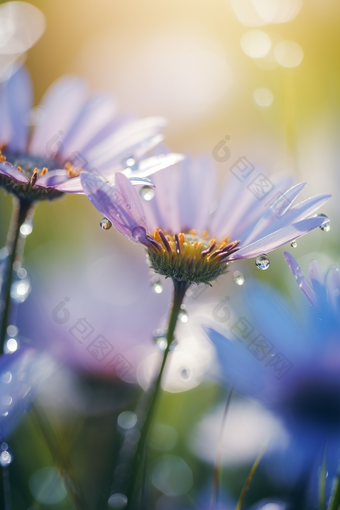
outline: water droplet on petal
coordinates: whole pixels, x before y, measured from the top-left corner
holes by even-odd
[[[134,228],[131,233],[133,238],[138,241],[142,240],[140,239],[145,239],[146,235],[146,232],[144,227],[138,226]]]
[[[158,278],[154,278],[156,279],[152,279],[150,283],[152,287],[153,292],[154,292],[157,294],[159,294],[163,292],[163,285],[160,279]]]
[[[149,186],[145,185],[147,186],[143,186],[140,191],[140,195],[145,201],[149,201],[153,199],[155,195],[155,191],[153,187]]]
[[[295,240],[291,242],[290,246],[293,248],[297,248],[297,243]]]
[[[233,281],[238,285],[243,285],[245,281],[244,276],[240,271],[236,271],[232,274],[234,275]]]
[[[122,160],[122,165],[125,167],[131,168],[132,167],[136,164],[136,161],[134,157],[132,156],[128,156],[128,157]]]
[[[267,255],[263,254],[256,257],[255,262],[256,267],[261,270],[266,270],[268,269],[270,265],[270,261]]]
[[[181,309],[178,315],[178,320],[184,323],[188,322],[189,318],[188,313],[184,305],[183,306],[182,304]]]
[[[32,219],[28,219],[21,225],[20,230],[20,234],[24,237],[25,237],[32,233],[33,229],[33,221]]]
[[[120,510],[126,507],[128,500],[125,494],[117,493],[112,495],[111,495],[108,501],[108,505],[112,508],[118,510]]]
[[[111,221],[106,218],[102,218],[100,222],[100,227],[104,230],[109,230],[112,226],[112,225]]]
[[[331,231],[330,230],[330,221],[327,215],[320,213],[318,215],[317,213],[314,217],[324,218],[328,220],[329,221],[326,221],[319,227],[322,231],[327,232]]]

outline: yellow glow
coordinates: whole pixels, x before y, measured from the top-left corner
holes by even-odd
[[[254,91],[253,96],[255,101],[257,105],[263,107],[267,107],[271,105],[273,101],[274,97],[272,92],[267,88],[259,88]]]
[[[275,57],[277,61],[282,67],[289,68],[297,67],[301,62],[303,58],[304,54],[302,49],[300,45],[293,41],[287,40],[281,42],[277,44],[274,50]]]
[[[266,23],[284,23],[293,20],[297,15],[301,9],[303,4],[302,0],[251,0],[256,10],[261,19]]]
[[[267,55],[271,48],[271,41],[270,37],[266,33],[261,30],[250,30],[243,35],[241,39],[241,46],[245,54],[250,57],[255,58],[262,58]]]

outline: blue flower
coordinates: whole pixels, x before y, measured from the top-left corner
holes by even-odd
[[[335,473],[340,454],[340,325],[339,319],[340,269],[332,266],[324,277],[316,261],[312,261],[309,266],[309,281],[304,275],[300,267],[290,254],[285,253],[285,257],[299,285],[312,305],[305,307],[305,312],[296,313],[285,299],[272,289],[255,284],[249,285],[242,315],[228,331],[205,325],[205,330],[217,349],[223,381],[245,395],[259,400],[282,419],[291,437],[291,446],[280,461],[275,458],[275,470],[288,480],[293,478],[301,486],[303,478],[306,491],[314,487],[314,501],[317,491],[318,472],[322,457],[327,446],[327,470],[331,475]],[[328,485],[332,480],[332,476],[328,476]]]

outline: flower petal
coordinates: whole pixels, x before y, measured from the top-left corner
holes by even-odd
[[[340,318],[340,269],[337,267],[331,267],[327,273],[326,277],[326,281],[329,298],[329,300],[333,308],[336,315]]]
[[[318,227],[328,220],[327,218],[317,217],[309,218],[291,225],[285,227],[270,234],[265,237],[261,238],[247,246],[245,246],[231,256],[230,260],[249,258],[255,257],[263,253],[267,253],[287,243],[304,235],[310,231]]]
[[[308,273],[310,281],[317,298],[319,305],[327,302],[327,291],[325,285],[325,279],[323,274],[316,260],[312,260],[309,265],[308,269]]]
[[[150,157],[143,160],[138,164],[138,169],[134,171],[130,169],[124,170],[123,173],[128,177],[147,177],[152,175],[157,172],[173,165],[185,159],[185,155],[174,153],[170,153],[166,154],[162,154]]]
[[[97,168],[110,161],[112,166],[112,161],[119,158],[121,160],[128,157],[133,157],[137,160],[140,155],[136,156],[136,151],[139,147],[145,154],[144,142],[147,146],[150,143],[154,144],[153,139],[166,124],[166,119],[159,117],[150,117],[132,122],[122,127],[90,150],[87,155],[90,160],[95,160]],[[161,142],[160,135],[157,139],[157,143]]]
[[[302,271],[299,265],[291,254],[287,252],[284,252],[285,259],[299,286],[314,307],[317,308],[317,299],[314,291],[310,283]]]
[[[6,175],[8,177],[16,181],[25,184],[29,183],[29,179],[21,172],[8,163],[0,163],[0,174]]]
[[[94,94],[87,100],[67,135],[63,141],[63,149],[62,154],[68,157],[73,152],[82,152],[88,142],[92,140],[96,134],[102,130],[109,122],[114,115],[116,108],[115,102],[113,100],[110,96],[103,94]]]
[[[256,239],[259,235],[262,232],[272,223],[279,218],[280,218],[292,207],[293,203],[302,190],[305,186],[307,182],[303,182],[294,186],[278,197],[276,201],[271,205],[260,219],[248,237],[244,242],[249,243]]]
[[[48,171],[45,175],[39,178],[38,179],[34,187],[55,188],[59,185],[70,180],[70,179],[66,170],[62,169],[58,169],[56,170]]]
[[[76,194],[84,194],[83,188],[81,182],[80,176],[72,178],[68,179],[64,182],[55,186],[55,190],[62,192]]]
[[[116,175],[121,177],[117,188],[108,184],[93,174],[86,172],[81,172],[80,177],[84,192],[92,203],[102,215],[109,219],[118,231],[130,239],[138,241],[149,246],[150,242],[146,235],[146,226],[145,217],[140,217],[139,211],[143,209],[137,193],[133,186],[125,176],[118,174]],[[130,188],[137,194],[134,195]],[[137,198],[140,203],[137,203]]]
[[[31,79],[29,74],[25,67],[21,67],[9,80],[6,88],[9,114],[12,132],[9,142],[9,150],[27,151],[28,131],[29,133],[27,118],[32,106],[33,96]]]
[[[87,87],[85,82],[79,78],[68,76],[63,76],[52,84],[44,96],[40,106],[44,114],[44,118],[41,124],[36,127],[33,133],[29,149],[30,153],[42,156],[53,157],[57,152],[62,153],[62,136],[68,133],[80,111],[85,101]]]
[[[261,237],[269,235],[269,234],[297,221],[302,220],[317,210],[332,197],[330,194],[317,195],[319,196],[312,197],[290,209],[282,216],[273,221],[266,229],[261,232]]]
[[[119,172],[115,176],[115,185],[118,193],[123,201],[123,207],[129,211],[129,215],[135,220],[138,225],[143,227],[147,230],[146,218],[141,199],[138,193],[134,187],[126,176]]]

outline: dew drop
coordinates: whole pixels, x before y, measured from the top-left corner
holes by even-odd
[[[0,446],[1,451],[7,451],[8,449],[8,444],[6,442],[2,442],[0,445]]]
[[[10,464],[12,461],[12,455],[7,451],[2,451],[2,453],[0,455],[0,463],[3,467]]]
[[[233,279],[234,283],[235,283],[240,286],[244,284],[245,281],[244,276],[240,271],[236,271],[233,273],[234,277]]]
[[[156,279],[152,279],[150,283],[153,291],[154,293],[159,294],[163,292],[163,286],[161,280],[158,278],[154,278]]]
[[[136,164],[136,161],[134,157],[132,156],[130,156],[122,160],[122,165],[125,167],[131,168],[132,167]]]
[[[142,239],[144,240],[146,236],[146,232],[144,227],[138,226],[134,228],[131,233],[133,238],[138,241],[142,240]]]
[[[23,267],[20,267],[17,271],[17,277],[20,279],[22,279],[26,278],[27,274],[26,268],[25,270]]]
[[[270,261],[267,255],[263,254],[256,257],[255,262],[256,267],[261,270],[266,270],[268,269],[270,265]]]
[[[176,340],[174,340],[171,342],[170,349],[168,350],[173,351],[178,347],[178,341]]]
[[[15,303],[23,303],[27,298],[31,290],[31,287],[30,282],[28,277],[24,278],[14,282],[12,284],[10,293],[11,297]],[[20,275],[18,275],[19,277],[20,279]]]
[[[321,214],[316,214],[315,217],[324,218],[328,220],[319,227],[322,231],[327,232],[331,231],[330,230],[330,221],[327,215],[320,213]]]
[[[14,325],[9,325],[7,328],[7,334],[12,337],[15,337],[18,333],[18,328]]]
[[[137,423],[137,416],[135,413],[128,411],[123,411],[123,412],[119,414],[117,421],[118,424],[122,429],[127,430],[133,428]]]
[[[180,378],[183,380],[189,380],[191,377],[191,370],[186,368],[181,368],[179,372]]]
[[[121,493],[117,493],[112,495],[111,495],[108,501],[108,505],[112,508],[118,510],[120,510],[126,507],[128,501],[127,496]]]
[[[112,226],[112,225],[111,221],[106,218],[102,218],[100,222],[100,227],[104,230],[109,230]]]
[[[183,305],[182,304],[180,311],[178,315],[178,319],[183,323],[187,323],[189,319],[188,313],[185,306]]]
[[[11,372],[8,371],[1,375],[1,382],[5,384],[9,384],[10,383],[12,379],[12,375]]]
[[[290,245],[292,248],[297,248],[297,243],[295,240],[291,242]]]
[[[18,350],[19,345],[18,341],[14,338],[9,338],[6,342],[4,346],[4,352],[7,354],[13,353]]]
[[[4,395],[1,400],[2,404],[6,406],[7,406],[11,405],[13,400],[11,396],[9,395]]]
[[[28,219],[21,225],[20,230],[20,234],[24,237],[25,237],[32,233],[33,229],[33,221],[32,219]]]
[[[165,335],[154,335],[154,341],[160,351],[165,351],[165,350],[167,346],[167,340]]]
[[[155,192],[153,187],[149,186],[145,185],[147,186],[143,186],[140,191],[140,195],[145,201],[149,201],[153,199],[155,195]]]

